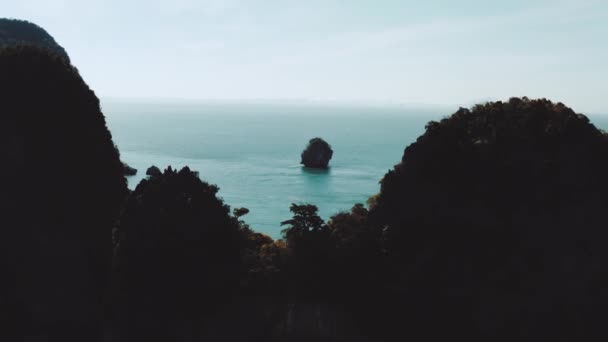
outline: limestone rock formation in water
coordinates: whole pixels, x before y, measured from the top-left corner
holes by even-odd
[[[327,168],[333,154],[331,147],[326,141],[321,138],[312,138],[309,142],[306,148],[301,155],[301,162],[305,167],[314,168]]]
[[[124,175],[127,176],[133,176],[137,174],[138,170],[134,168],[123,162],[124,171]]]

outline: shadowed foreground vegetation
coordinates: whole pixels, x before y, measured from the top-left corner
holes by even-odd
[[[391,278],[390,282],[398,291],[399,305],[408,309],[415,327],[431,333],[474,336],[488,339],[575,340],[605,335],[600,318],[605,316],[607,255],[604,245],[608,237],[603,216],[607,206],[608,136],[594,127],[585,116],[576,113],[562,104],[548,101],[513,98],[507,102],[490,103],[460,110],[439,122],[429,122],[425,133],[406,149],[401,162],[382,179],[380,194],[373,199],[370,219],[384,228],[384,242]],[[444,330],[432,329],[440,325]]]
[[[99,335],[104,312],[104,299],[107,289],[112,253],[111,237],[108,233],[119,215],[127,190],[118,153],[99,107],[99,100],[67,61],[38,48],[22,47],[0,50],[0,152],[2,163],[0,170],[0,212],[2,233],[0,270],[3,280],[0,284],[0,314],[1,320],[0,341],[69,340],[94,341]]]
[[[3,220],[1,250],[0,337],[5,341],[385,341],[459,339],[512,340],[588,340],[608,337],[603,327],[608,296],[605,215],[608,191],[608,138],[584,117],[560,103],[519,98],[462,109],[438,122],[430,122],[416,142],[406,148],[401,162],[382,179],[379,193],[365,205],[356,203],[350,211],[335,214],[325,223],[314,204],[291,204],[292,217],[281,222],[283,238],[276,241],[255,231],[243,221],[247,208],[232,209],[217,197],[218,188],[201,180],[198,173],[186,168],[180,170],[149,168],[146,179],[128,194],[122,166],[99,107],[99,101],[68,62],[42,49],[22,47],[0,50],[0,131],[0,153],[6,167],[0,168],[0,213]]]

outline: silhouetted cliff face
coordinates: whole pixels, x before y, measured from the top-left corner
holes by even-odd
[[[0,48],[0,157],[3,165],[0,169],[0,227],[2,233],[0,264],[2,274],[8,274],[2,284],[1,300],[10,300],[11,304],[1,306],[12,320],[7,329],[1,329],[0,334],[15,334],[2,340],[24,340],[25,334],[34,340],[71,340],[94,341],[100,324],[102,295],[107,279],[112,248],[111,231],[127,191],[122,165],[100,109],[98,100],[73,67],[63,59],[36,47]]]
[[[490,103],[460,110],[439,122],[429,122],[425,133],[406,149],[401,163],[388,173],[381,182],[381,191],[370,214],[376,222],[386,227],[387,249],[400,274],[400,288],[411,293],[408,305],[418,311],[416,317],[424,328],[433,325],[451,327],[457,331],[509,338],[556,337],[568,339],[601,332],[598,318],[606,313],[597,303],[606,304],[605,270],[608,265],[605,244],[608,240],[604,215],[608,207],[608,137],[591,124],[588,119],[560,103],[554,104],[549,101],[512,98],[507,102]]]
[[[66,51],[56,42],[52,36],[47,33],[44,29],[31,22],[20,20],[0,18],[0,48],[5,47],[24,45],[31,45],[47,49],[66,59],[69,63],[70,59]]]

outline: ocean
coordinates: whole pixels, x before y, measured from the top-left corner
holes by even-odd
[[[331,105],[251,102],[226,102],[158,101],[154,102],[102,100],[102,108],[114,140],[120,151],[122,160],[139,171],[136,176],[128,177],[129,187],[134,188],[145,175],[146,169],[153,164],[163,169],[170,165],[174,168],[188,167],[199,172],[201,179],[220,188],[218,195],[232,208],[245,206],[251,212],[243,218],[255,231],[267,234],[273,238],[280,238],[280,222],[291,218],[289,207],[291,203],[310,203],[318,206],[321,217],[327,221],[335,213],[349,210],[355,203],[365,203],[368,198],[379,192],[379,182],[388,170],[400,161],[405,148],[424,132],[424,125],[431,120],[439,120],[457,109],[450,110],[434,108],[410,109],[404,107]],[[320,136],[331,145],[334,153],[329,170],[309,170],[300,165],[300,155],[309,139]],[[601,116],[589,116],[601,128],[608,127],[608,118]]]

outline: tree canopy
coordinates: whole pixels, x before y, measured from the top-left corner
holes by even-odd
[[[170,338],[166,333],[171,330],[171,324],[180,320],[197,318],[209,312],[226,298],[237,285],[242,268],[241,260],[244,243],[236,218],[229,215],[230,209],[216,195],[219,188],[200,180],[197,173],[186,167],[178,171],[169,167],[161,174],[141,181],[128,199],[119,226],[118,258],[127,315],[126,321],[131,328],[139,326],[144,318],[150,323],[158,320],[158,329],[138,330],[133,338],[142,336]]]
[[[597,316],[589,291],[600,291],[597,268],[606,266],[608,260],[603,243],[608,236],[602,214],[608,203],[604,194],[608,191],[608,138],[582,115],[561,104],[542,99],[513,98],[506,102],[488,103],[460,110],[439,122],[429,122],[425,133],[406,149],[401,162],[383,178],[379,195],[374,198],[370,215],[376,224],[385,228],[386,248],[394,263],[401,286],[420,298],[415,317],[430,325],[449,325],[461,333],[498,335],[517,339],[524,330],[528,336],[547,337],[580,336]],[[458,321],[458,312],[473,313],[473,321]],[[432,307],[436,310],[425,318],[424,307]],[[556,322],[571,322],[560,327]],[[500,326],[505,321],[511,322],[509,326]],[[527,291],[534,289],[534,296]]]

